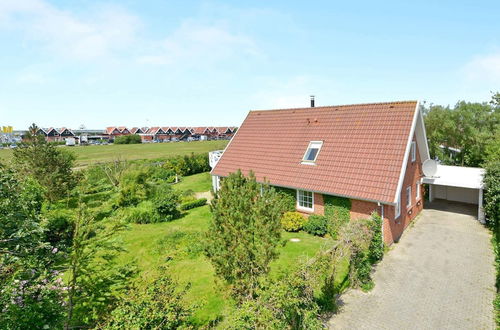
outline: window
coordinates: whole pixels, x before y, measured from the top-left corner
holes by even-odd
[[[411,186],[408,186],[406,189],[406,205],[408,209],[411,205]]]
[[[303,158],[303,162],[309,163],[313,163],[315,162],[323,143],[322,141],[311,141],[305,153]]]
[[[298,208],[306,209],[312,211],[313,209],[314,201],[313,192],[307,191],[297,190],[297,196]]]
[[[411,161],[414,162],[416,161],[416,142],[414,141],[412,141],[411,148]]]
[[[417,181],[416,186],[416,198],[417,200],[420,199],[420,185]]]
[[[395,219],[396,219],[400,216],[401,210],[401,199],[400,196],[395,207]]]

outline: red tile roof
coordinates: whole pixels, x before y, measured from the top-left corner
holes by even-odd
[[[274,185],[301,189],[361,199],[393,203],[402,168],[406,148],[416,108],[417,101],[289,109],[250,112],[213,170],[213,175],[226,176],[240,168],[245,175],[252,169],[259,181],[267,180]],[[323,141],[322,147],[317,157],[315,165],[300,164],[310,141]]]

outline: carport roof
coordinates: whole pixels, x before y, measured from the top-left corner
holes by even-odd
[[[466,188],[479,189],[483,187],[483,178],[485,170],[481,168],[465,167],[441,165],[437,165],[437,169],[435,177],[424,177],[423,183]]]

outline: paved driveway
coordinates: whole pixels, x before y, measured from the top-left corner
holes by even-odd
[[[472,217],[476,210],[460,204],[448,204],[441,202],[433,205],[423,211],[418,219],[406,231],[399,243],[395,244],[378,266],[374,276],[375,287],[369,294],[358,290],[350,290],[342,296],[342,306],[339,312],[331,319],[329,324],[332,329],[494,329],[493,310],[492,302],[494,298],[494,256],[491,247],[489,232]],[[459,210],[462,214],[451,212]]]

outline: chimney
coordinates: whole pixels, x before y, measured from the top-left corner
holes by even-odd
[[[310,96],[311,107],[315,107],[315,96],[313,95]]]

